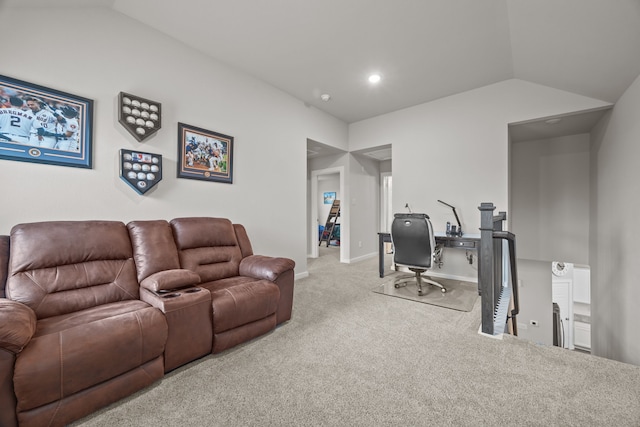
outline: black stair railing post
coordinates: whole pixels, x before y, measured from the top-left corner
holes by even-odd
[[[480,229],[481,239],[478,254],[479,261],[478,270],[479,289],[481,297],[482,332],[490,335],[494,335],[494,312],[497,301],[494,292],[495,273],[494,266],[494,250],[493,233],[494,229],[493,218],[493,211],[496,209],[493,203],[481,203],[479,209],[481,213],[481,225]]]

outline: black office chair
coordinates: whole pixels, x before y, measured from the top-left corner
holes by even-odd
[[[415,281],[418,288],[418,295],[423,295],[423,282],[440,288],[441,292],[445,293],[446,289],[443,285],[427,278],[422,277],[422,273],[431,268],[434,261],[434,254],[436,250],[435,239],[432,226],[428,215],[417,213],[399,213],[394,215],[391,231],[391,237],[394,248],[394,255],[393,260],[395,267],[404,266],[416,274],[409,277],[401,277],[394,282],[395,289],[405,285],[409,282]]]

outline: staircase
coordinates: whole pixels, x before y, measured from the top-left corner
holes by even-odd
[[[323,242],[326,242],[326,246],[328,247],[333,236],[336,230],[337,221],[340,215],[340,200],[334,200],[330,210],[328,216],[325,226],[320,238],[319,245],[320,247]]]

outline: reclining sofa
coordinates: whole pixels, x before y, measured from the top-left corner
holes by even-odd
[[[163,377],[164,373],[211,353],[218,353],[264,334],[291,318],[295,263],[290,259],[254,255],[245,228],[224,218],[194,218],[123,223],[115,221],[61,221],[20,224],[13,227],[9,236],[0,236],[0,426],[63,426],[150,385]]]

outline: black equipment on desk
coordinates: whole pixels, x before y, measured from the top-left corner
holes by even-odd
[[[446,234],[449,236],[460,236],[460,238],[463,234],[461,223],[457,214],[456,209],[455,207],[447,203],[440,200],[436,200],[439,202],[451,208],[452,209],[457,222],[457,229],[455,225],[451,226],[448,222],[447,225]]]

